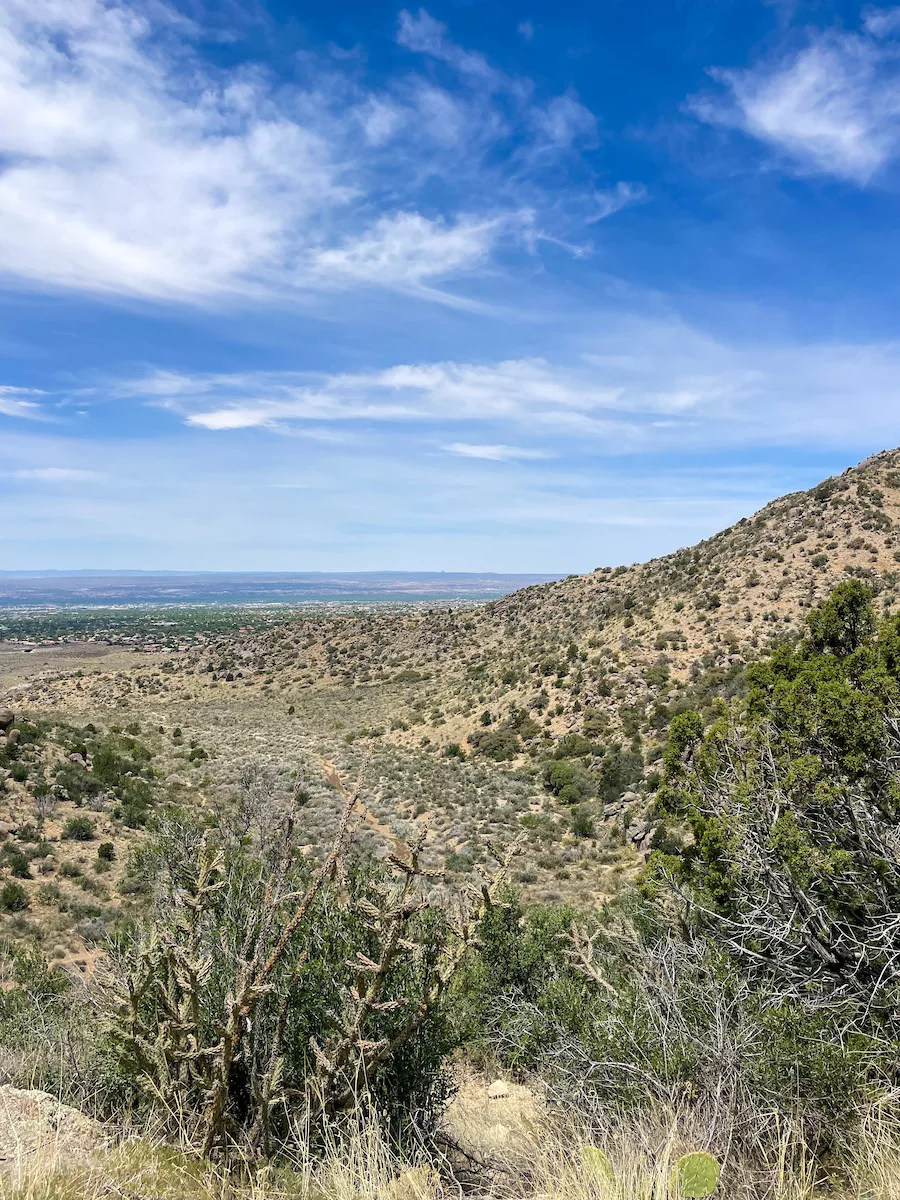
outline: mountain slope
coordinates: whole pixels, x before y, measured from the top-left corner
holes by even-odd
[[[313,689],[353,688],[380,691],[384,738],[401,746],[462,747],[502,760],[546,755],[549,745],[568,733],[630,741],[639,736],[659,740],[674,708],[709,702],[715,696],[739,689],[744,664],[772,644],[799,632],[806,611],[843,578],[860,577],[889,605],[896,599],[900,568],[900,450],[884,451],[807,491],[783,496],[756,513],[697,545],[636,566],[599,569],[558,582],[530,587],[478,608],[338,615],[320,613],[259,634],[224,635],[200,653],[182,655],[148,686],[200,697],[208,686],[291,696]],[[114,702],[141,689],[138,672],[96,678],[89,687],[96,698]]]
[[[553,739],[580,727],[586,711],[605,715],[614,730],[629,724],[621,709],[644,705],[643,724],[649,719],[649,706],[671,702],[690,690],[724,688],[745,660],[800,629],[805,612],[843,578],[860,577],[889,604],[895,600],[900,568],[900,449],[881,453],[810,490],[780,497],[751,517],[694,546],[641,565],[598,569],[590,574],[524,589],[477,609],[307,619],[242,646],[225,640],[192,669],[224,675],[238,671],[287,687],[398,683],[396,722],[412,726],[389,734],[398,742],[419,742],[426,723],[435,743],[445,744],[484,730],[473,718],[477,710],[491,712],[491,728],[524,707]],[[414,685],[417,705],[408,703],[409,685]]]

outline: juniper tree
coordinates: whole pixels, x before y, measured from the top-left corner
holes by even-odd
[[[808,617],[806,637],[796,646],[782,648],[749,669],[747,700],[727,707],[705,732],[697,713],[683,713],[672,722],[660,801],[691,824],[694,842],[678,856],[656,855],[651,874],[674,882],[694,918],[754,975],[797,999],[853,1003],[867,1026],[895,1038],[900,1032],[895,1010],[900,967],[900,617],[877,624],[868,591],[857,580],[842,584]]]

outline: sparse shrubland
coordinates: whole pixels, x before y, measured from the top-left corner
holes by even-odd
[[[120,934],[91,987],[71,1003],[69,985],[33,952],[8,950],[11,987],[3,994],[2,1029],[8,1074],[29,1076],[67,1097],[189,1139],[208,1157],[238,1152],[243,1162],[316,1155],[369,1121],[398,1155],[427,1151],[453,1171],[440,1118],[453,1087],[450,1055],[498,1065],[538,1086],[546,1102],[543,1155],[575,1124],[586,1147],[579,1170],[604,1176],[583,1186],[622,1195],[616,1172],[648,1172],[653,1128],[673,1194],[699,1195],[675,1160],[683,1149],[714,1154],[730,1191],[774,1185],[776,1165],[795,1194],[811,1194],[827,1175],[837,1189],[884,1166],[859,1160],[875,1127],[884,1153],[896,1154],[888,1117],[900,1070],[894,926],[900,909],[897,806],[900,793],[900,618],[876,619],[867,589],[853,580],[808,616],[806,637],[750,669],[746,698],[727,702],[708,729],[695,713],[674,721],[657,802],[685,832],[680,852],[653,852],[638,887],[595,914],[564,905],[525,905],[505,879],[506,863],[478,889],[462,895],[420,862],[420,843],[374,862],[352,850],[349,827],[358,797],[347,800],[332,851],[317,864],[296,853],[295,827],[304,807],[279,815],[263,780],[248,780],[241,805],[217,824],[181,818],[164,821],[139,859],[153,891],[145,916]],[[71,1036],[90,1004],[103,1037]],[[35,1048],[36,1027],[45,1046],[64,1040],[71,1060]],[[696,1159],[690,1179],[707,1179],[708,1160]],[[623,1167],[623,1136],[634,1142]]]
[[[458,1189],[530,1197],[721,1195],[791,1197],[900,1196],[900,1136],[894,1116],[900,1069],[896,1000],[900,983],[900,619],[892,615],[897,577],[894,522],[900,515],[900,454],[892,451],[666,559],[541,586],[472,611],[306,616],[238,640],[224,633],[157,668],[48,683],[28,717],[18,712],[1,751],[8,822],[0,860],[6,983],[0,994],[0,1064],[9,1081],[38,1084],[96,1114],[180,1146],[208,1190],[263,1186],[310,1196],[435,1196]],[[501,1146],[489,1142],[496,1125],[478,1071],[518,1080],[534,1111]],[[459,1114],[473,1087],[484,1100],[483,1145]],[[362,777],[349,831],[340,778]],[[232,1173],[236,1162],[265,1175],[245,1185]],[[74,928],[83,955],[55,943]]]

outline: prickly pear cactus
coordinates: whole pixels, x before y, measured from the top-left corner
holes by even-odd
[[[588,1174],[599,1176],[605,1179],[612,1179],[612,1166],[607,1156],[602,1149],[594,1145],[587,1143],[582,1146],[581,1154],[583,1167]]]
[[[720,1176],[720,1167],[714,1156],[706,1152],[693,1152],[685,1155],[676,1162],[673,1172],[673,1184],[677,1195],[692,1200],[700,1200],[711,1195],[717,1188]]]

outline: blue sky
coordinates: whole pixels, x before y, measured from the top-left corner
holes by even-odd
[[[4,0],[0,31],[0,568],[429,569],[566,572],[643,559],[698,540],[783,492],[807,486],[876,450],[900,443],[900,237],[900,8],[827,3],[432,0],[425,9],[381,2]]]

